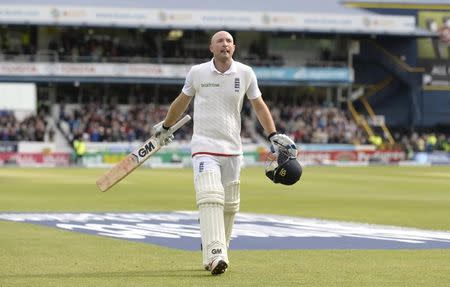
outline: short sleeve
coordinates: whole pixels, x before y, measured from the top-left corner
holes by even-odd
[[[248,99],[255,99],[261,96],[262,94],[258,86],[258,84],[256,76],[253,70],[254,69],[250,69],[250,83],[247,90],[246,94]]]
[[[191,68],[188,73],[186,77],[184,85],[182,89],[182,91],[185,95],[190,96],[194,96],[196,92],[195,90],[193,76],[193,69]]]

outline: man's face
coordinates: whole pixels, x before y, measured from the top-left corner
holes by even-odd
[[[222,31],[217,33],[212,37],[210,46],[210,50],[213,54],[215,58],[221,61],[226,61],[232,58],[235,48],[234,42],[232,37],[228,32]]]

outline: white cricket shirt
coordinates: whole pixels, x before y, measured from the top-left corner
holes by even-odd
[[[244,97],[246,94],[248,99],[255,99],[261,96],[261,92],[258,86],[256,76],[251,67],[235,61],[233,61],[230,67],[226,72],[222,73],[217,70],[214,65],[213,60],[205,63],[193,66],[188,73],[182,92],[189,96],[194,96],[194,123],[193,134],[191,144],[193,155],[202,153],[206,154],[225,155],[242,155],[242,146],[240,134],[241,130],[241,113]]]

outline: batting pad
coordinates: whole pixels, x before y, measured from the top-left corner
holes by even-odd
[[[214,172],[210,171],[199,173],[195,180],[196,198],[198,208],[201,204],[208,203],[216,203],[223,206],[224,202],[224,191],[223,187],[221,183],[220,175]]]
[[[197,205],[199,210],[200,228],[203,250],[203,265],[207,266],[215,257],[219,256],[223,257],[228,263],[224,224],[224,190],[219,175],[213,172],[207,171],[199,174],[196,179],[195,182]]]
[[[240,181],[234,181],[230,183],[225,187],[224,215],[224,222],[225,232],[226,244],[229,248],[234,221],[235,215],[239,211],[240,201]]]

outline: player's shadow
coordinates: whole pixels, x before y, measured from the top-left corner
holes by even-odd
[[[111,279],[115,277],[117,278],[128,277],[126,278],[141,277],[150,277],[154,278],[159,277],[163,278],[172,277],[181,277],[186,278],[193,277],[197,278],[206,277],[211,277],[211,274],[203,269],[179,269],[177,270],[166,270],[132,271],[98,272],[85,272],[63,273],[53,273],[31,274],[22,274],[0,275],[0,278],[6,279],[35,278],[61,279],[76,278],[107,278]]]

